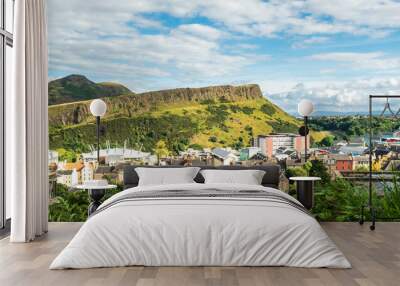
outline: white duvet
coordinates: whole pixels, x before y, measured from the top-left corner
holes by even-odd
[[[159,198],[135,201],[124,201],[111,206],[88,219],[68,245],[51,264],[49,269],[107,267],[135,265],[156,266],[280,266],[350,268],[350,264],[314,218],[290,205],[260,199],[228,198]],[[263,190],[281,195],[295,201],[292,197],[278,190],[261,186],[229,184],[182,184],[178,185],[150,186],[132,188],[117,194],[102,204],[101,208],[118,198],[131,192],[174,190],[202,190],[209,188],[232,190]]]

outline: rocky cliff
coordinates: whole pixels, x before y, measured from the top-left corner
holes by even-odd
[[[104,98],[108,108],[106,118],[126,117],[130,117],[150,111],[156,111],[159,107],[174,105],[185,105],[214,102],[233,102],[259,99],[263,98],[259,85],[253,84],[237,86],[228,85],[197,88],[184,88],[156,91],[137,94],[129,94]],[[62,126],[79,124],[85,122],[92,121],[93,117],[90,113],[89,106],[91,101],[81,101],[77,102],[49,106],[49,120],[50,126]]]

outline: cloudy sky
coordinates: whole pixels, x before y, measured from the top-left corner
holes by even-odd
[[[99,0],[48,0],[49,44],[49,78],[54,79],[73,73],[83,74],[93,81],[116,81],[124,84],[135,92],[181,87],[193,87],[226,84],[258,83],[266,97],[290,112],[294,112],[300,98],[307,98],[314,101],[318,111],[366,111],[367,97],[370,93],[400,94],[400,0],[273,0],[269,1],[253,0],[121,0],[117,1]]]

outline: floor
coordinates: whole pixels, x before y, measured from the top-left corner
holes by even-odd
[[[244,286],[251,285],[259,286],[264,285],[378,285],[388,286],[393,285],[400,285],[400,223],[378,223],[375,232],[370,231],[367,224],[362,227],[356,223],[322,223],[323,227],[344,253],[352,264],[353,268],[348,270],[332,269],[311,269],[280,267],[132,267],[101,269],[77,270],[48,270],[48,266],[54,257],[59,253],[80,227],[81,223],[51,223],[48,234],[32,243],[26,244],[9,244],[8,237],[0,241],[0,285],[5,286],[30,285],[48,285],[57,286],[66,285],[70,286],[79,285],[129,285],[144,286],[165,285],[169,286],[190,285],[222,285],[231,286],[240,285]]]

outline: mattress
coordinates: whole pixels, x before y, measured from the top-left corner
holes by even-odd
[[[148,186],[131,188],[117,194],[105,201],[99,208],[84,224],[72,240],[51,264],[50,269],[106,267],[114,267],[140,265],[149,266],[276,266],[311,267],[350,268],[350,264],[343,254],[325,232],[313,216],[294,198],[276,189],[261,186],[232,184],[194,184],[185,184]]]

